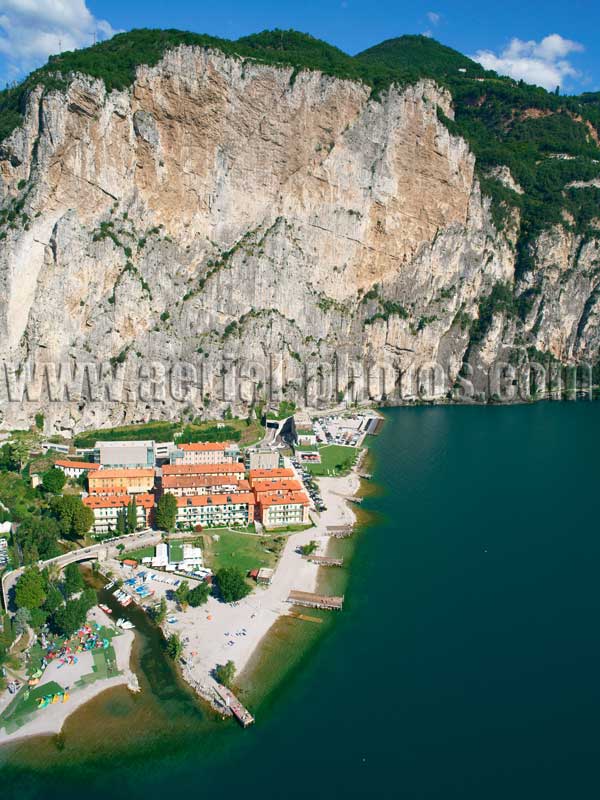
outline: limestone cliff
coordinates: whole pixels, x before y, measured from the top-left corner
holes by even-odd
[[[229,405],[241,411],[270,393],[315,406],[318,380],[327,384],[328,369],[338,370],[328,388],[335,399],[365,385],[370,364],[373,398],[447,396],[467,356],[478,391],[486,391],[485,370],[512,351],[536,348],[565,363],[599,360],[600,242],[557,226],[535,241],[532,270],[515,277],[515,247],[520,222],[516,211],[498,231],[475,173],[475,159],[464,140],[452,135],[440,119],[453,117],[451,96],[430,81],[388,90],[375,99],[365,85],[320,74],[252,63],[197,47],[171,49],[155,67],[139,67],[132,88],[108,93],[102,81],[78,75],[63,89],[30,93],[23,125],[0,145],[0,202],[6,224],[0,247],[0,304],[1,356],[13,385],[10,394],[2,376],[2,425],[25,425],[42,408],[49,430],[71,430],[193,413],[206,407],[212,415]],[[482,301],[496,284],[506,284],[527,301],[519,318],[500,309],[474,342],[470,334]],[[161,385],[161,369],[175,365],[188,393]],[[429,386],[422,369],[435,362],[443,367],[443,376]],[[113,370],[111,397],[95,369]],[[374,378],[384,361],[391,376],[384,387]],[[30,395],[21,403],[18,392],[27,378]],[[42,379],[41,364],[53,365]]]

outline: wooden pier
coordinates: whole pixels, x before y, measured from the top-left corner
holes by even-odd
[[[327,534],[328,535],[334,538],[346,538],[352,535],[354,529],[352,525],[345,525],[341,526],[328,526],[326,530]]]
[[[232,713],[241,725],[245,728],[256,722],[254,718],[229,689],[221,684],[217,684],[215,688],[217,693],[225,705]]]
[[[287,601],[295,605],[326,610],[341,610],[343,605],[344,596],[326,596],[302,591],[292,590],[289,594]]]
[[[323,556],[310,554],[311,555],[304,556],[305,560],[316,564],[320,566],[334,566],[341,567],[343,564],[343,558],[335,558],[327,556]]]

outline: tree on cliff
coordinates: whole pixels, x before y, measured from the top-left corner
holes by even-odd
[[[170,494],[163,494],[157,503],[156,512],[156,526],[161,530],[171,531],[174,528],[177,514],[177,502],[175,497]]]

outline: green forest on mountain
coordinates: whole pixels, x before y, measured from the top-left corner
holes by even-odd
[[[531,266],[530,244],[540,231],[570,215],[576,232],[590,234],[600,205],[600,191],[597,187],[569,188],[573,181],[590,181],[600,176],[600,92],[566,97],[489,71],[458,52],[424,36],[407,36],[391,39],[354,56],[304,33],[278,30],[267,31],[232,41],[183,31],[140,29],[121,34],[92,47],[54,56],[19,85],[0,92],[0,142],[22,122],[28,93],[39,83],[48,91],[65,86],[71,74],[78,71],[103,80],[108,90],[126,88],[133,83],[138,64],[155,65],[167,50],[184,44],[210,48],[260,63],[292,67],[291,84],[301,70],[318,70],[329,76],[363,82],[371,88],[373,101],[385,101],[385,91],[393,84],[401,87],[429,77],[452,93],[455,120],[438,114],[451,133],[464,137],[474,152],[483,192],[491,197],[494,222],[501,230],[511,207],[520,207],[522,218],[518,265],[520,272]],[[489,174],[491,167],[507,165],[524,194],[514,192]]]

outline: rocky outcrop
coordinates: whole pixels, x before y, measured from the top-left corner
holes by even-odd
[[[475,174],[475,161],[465,141],[450,134],[437,113],[453,118],[451,97],[428,80],[371,100],[368,86],[317,74],[255,64],[199,48],[179,47],[153,68],[141,67],[130,90],[106,92],[103,82],[76,75],[64,91],[32,92],[23,125],[4,142],[0,154],[0,198],[7,213],[0,247],[0,327],[3,345],[2,423],[13,426],[28,424],[36,411],[44,410],[48,429],[64,430],[234,409],[244,413],[253,401],[287,398],[311,407],[367,389],[374,399],[445,397],[456,384],[466,354],[477,376],[477,391],[485,392],[486,369],[514,347],[548,352],[565,363],[598,359],[599,242],[557,227],[535,242],[534,269],[515,280],[515,253],[520,219],[513,213],[499,232]],[[500,282],[529,299],[519,320],[502,309],[475,346],[470,337],[482,300]]]

